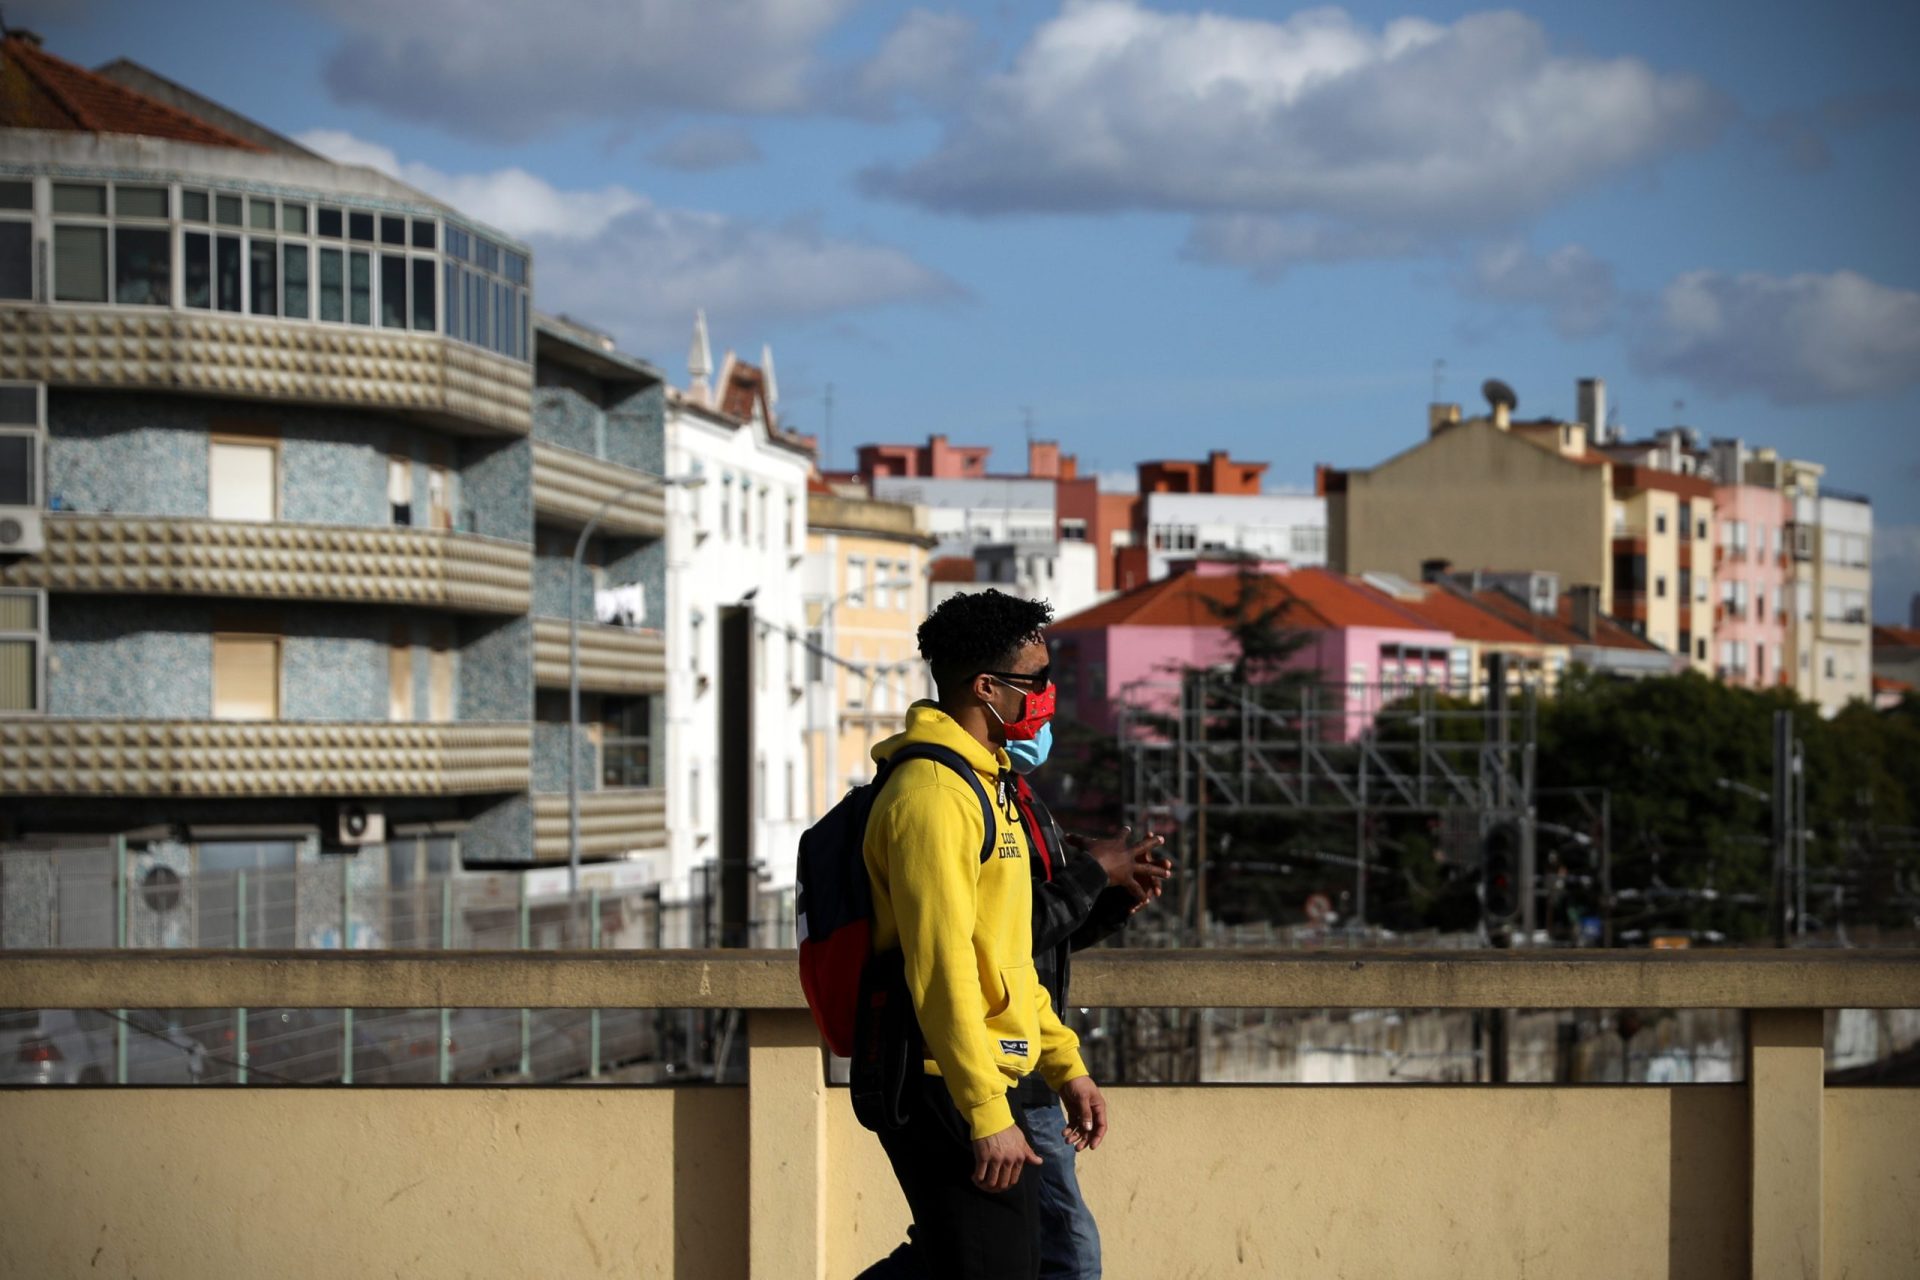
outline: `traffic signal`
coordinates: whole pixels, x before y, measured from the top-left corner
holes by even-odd
[[[1513,822],[1501,822],[1490,828],[1482,840],[1481,895],[1483,918],[1491,925],[1505,924],[1513,919],[1518,907],[1517,869],[1521,833]]]

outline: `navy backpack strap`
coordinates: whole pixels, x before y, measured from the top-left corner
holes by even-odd
[[[941,764],[963,777],[970,785],[980,803],[984,832],[980,861],[983,865],[992,858],[996,844],[997,823],[995,819],[993,801],[972,765],[953,749],[936,743],[919,742],[907,744],[894,752],[886,762],[886,770],[908,759],[926,759]]]

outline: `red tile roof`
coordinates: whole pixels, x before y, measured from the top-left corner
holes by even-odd
[[[1873,691],[1877,693],[1913,693],[1914,687],[1911,683],[1889,677],[1879,676],[1872,676],[1871,683]]]
[[[1565,593],[1559,598],[1556,615],[1550,616],[1534,612],[1526,603],[1499,589],[1487,589],[1477,593],[1475,599],[1482,607],[1494,612],[1525,631],[1538,642],[1569,646],[1589,645],[1598,647],[1663,652],[1659,647],[1603,614],[1593,636],[1583,635],[1573,624],[1573,601],[1571,593]]]
[[[1474,598],[1439,586],[1427,586],[1420,600],[1398,600],[1403,607],[1461,639],[1498,645],[1553,643],[1516,624]]]
[[[45,52],[36,36],[14,31],[0,41],[0,125],[21,128],[135,135],[264,153],[266,149],[210,123]]]
[[[975,581],[975,562],[969,557],[942,557],[931,561],[930,578],[932,582],[958,582],[969,583]]]
[[[1309,567],[1284,574],[1263,575],[1256,579],[1255,608],[1283,605],[1282,625],[1313,630],[1364,627],[1429,630],[1438,628],[1382,592],[1358,580],[1323,569]],[[1116,626],[1210,627],[1222,625],[1222,613],[1240,597],[1239,575],[1190,572],[1151,582],[1055,623],[1055,631],[1099,629]]]
[[[1872,628],[1872,642],[1875,648],[1887,647],[1896,648],[1920,648],[1920,628],[1880,624]]]

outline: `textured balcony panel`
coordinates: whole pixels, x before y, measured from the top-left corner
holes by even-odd
[[[531,550],[528,546],[471,535],[425,530],[329,525],[260,524],[189,518],[153,518],[57,514],[46,517],[47,551],[0,565],[0,586],[43,588],[56,591],[160,594],[411,605],[513,615],[526,613],[530,603]]]
[[[582,854],[589,857],[616,856],[633,850],[663,848],[666,841],[666,802],[663,788],[634,791],[587,791],[580,794]],[[568,860],[568,797],[563,794],[535,794],[535,861],[550,863]]]
[[[647,480],[645,473],[575,451],[536,441],[533,445],[534,507],[540,516],[583,527],[600,505],[627,486]],[[601,518],[601,528],[611,533],[657,537],[664,536],[666,513],[664,493],[658,486],[649,486],[614,503]]]
[[[273,796],[435,796],[525,791],[530,778],[530,728],[520,724],[330,723],[88,720],[52,718],[0,719],[0,795]]]
[[[301,403],[366,407],[452,419],[487,430],[525,436],[531,423],[531,368],[437,335],[205,313],[107,307],[87,308],[23,305],[0,306],[0,365],[11,376],[57,385],[197,392]]]
[[[584,623],[579,626],[580,675],[581,689],[592,692],[620,694],[662,693],[666,684],[665,640],[661,632]],[[536,685],[543,688],[566,689],[569,683],[568,625],[563,619],[539,618],[534,621]]]

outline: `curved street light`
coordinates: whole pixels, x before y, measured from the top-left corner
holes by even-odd
[[[580,707],[579,646],[579,577],[586,546],[610,506],[643,489],[696,488],[706,484],[705,476],[698,473],[676,476],[643,473],[645,477],[619,490],[600,503],[582,529],[576,541],[569,573],[569,731],[567,743],[568,811],[568,931],[571,935],[578,906],[578,882],[581,857],[578,770]]]

